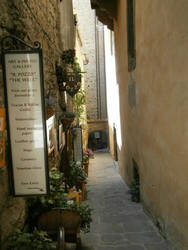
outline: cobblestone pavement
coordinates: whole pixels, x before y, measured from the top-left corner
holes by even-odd
[[[87,201],[94,210],[93,213],[93,220],[90,233],[81,235],[82,243],[82,249],[85,250],[169,250],[171,249],[159,233],[157,229],[152,222],[143,211],[141,204],[132,202],[128,193],[128,188],[118,173],[117,168],[108,153],[96,153],[95,158],[90,160],[89,171],[89,175],[87,187],[88,193],[88,199]]]

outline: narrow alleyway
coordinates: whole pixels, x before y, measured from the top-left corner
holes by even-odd
[[[108,153],[96,153],[94,159],[90,160],[88,184],[87,183],[88,197],[88,202],[94,210],[93,213],[93,221],[90,233],[82,235],[82,249],[85,250],[168,250],[170,249],[164,239],[160,235],[150,219],[144,213],[141,204],[135,203],[130,200],[130,196],[128,193],[128,188],[118,173],[118,170]]]

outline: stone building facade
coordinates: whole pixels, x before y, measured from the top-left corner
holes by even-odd
[[[60,60],[63,49],[73,49],[75,45],[74,26],[72,3],[71,1],[49,0],[45,1],[41,0],[38,1],[34,0],[29,1],[25,0],[9,0],[11,1],[2,0],[0,3],[0,39],[7,35],[13,35],[23,40],[32,46],[35,40],[39,41],[43,50],[44,83],[45,105],[46,110],[53,109],[57,116],[61,110],[60,106],[62,98],[59,93],[59,91],[56,76],[56,63]],[[10,195],[8,175],[8,168],[9,160],[7,157],[6,161],[6,165],[0,168],[0,245],[3,238],[18,227],[23,227],[26,215],[25,206],[25,202],[23,198],[15,198]],[[2,77],[2,66],[0,69],[0,108],[5,108],[3,91],[4,85]],[[68,20],[65,16],[65,13],[68,13]],[[57,154],[57,160],[56,158],[57,165],[59,159]]]
[[[161,231],[174,245],[174,249],[183,250],[188,249],[188,225],[187,221],[188,201],[188,135],[187,131],[188,123],[187,109],[188,105],[188,62],[187,58],[188,40],[187,26],[188,18],[187,14],[188,4],[186,0],[178,1],[161,1],[155,0],[151,1],[145,0],[141,1],[121,0],[117,1],[113,0],[106,1],[90,0],[100,20],[114,30],[117,79],[119,87],[121,131],[122,143],[118,146],[119,166],[122,177],[130,184],[134,177],[135,170],[140,175],[140,184],[141,198],[145,208],[152,217]],[[134,12],[127,19],[127,9]],[[132,5],[129,9],[127,4]]]
[[[83,0],[81,1],[77,0],[73,0],[73,4],[74,12],[77,17],[77,25],[82,42],[82,51],[86,58],[85,57],[85,62],[84,69],[86,73],[84,74],[85,76],[85,87],[87,98],[87,113],[88,119],[97,119],[98,117],[97,99],[96,78],[97,77],[96,72],[96,54],[95,49],[96,51],[95,36],[95,13],[92,9],[91,11],[90,2],[87,0]]]
[[[102,131],[106,134],[108,134],[107,123],[108,125],[107,118],[106,95],[106,80],[105,76],[104,45],[104,28],[103,24],[98,21],[96,17],[95,11],[91,9],[90,0],[73,0],[73,6],[74,10],[77,20],[77,24],[79,32],[82,42],[82,52],[85,56],[84,70],[85,70],[84,77],[85,75],[85,86],[87,102],[87,110],[88,128],[88,132],[91,133],[97,131]]]

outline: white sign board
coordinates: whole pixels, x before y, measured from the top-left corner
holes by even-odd
[[[23,52],[21,53],[6,53],[4,56],[5,74],[4,78],[6,83],[6,88],[5,92],[7,108],[8,107],[7,116],[9,135],[9,141],[11,148],[11,156],[14,194],[15,196],[38,195],[47,194],[48,185],[47,182],[47,164],[46,131],[44,113],[42,82],[42,71],[41,69],[42,65],[40,52]]]

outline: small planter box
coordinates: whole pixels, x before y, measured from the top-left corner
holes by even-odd
[[[69,195],[68,196],[70,199],[75,198],[76,203],[79,205],[80,201],[79,192],[71,192],[67,194]]]
[[[83,163],[83,169],[87,176],[88,176],[89,162],[87,163]]]
[[[85,184],[86,184],[83,180],[82,184],[82,188],[81,199],[83,202],[85,199]]]

